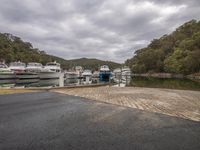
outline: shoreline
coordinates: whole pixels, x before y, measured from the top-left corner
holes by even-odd
[[[133,76],[138,77],[152,77],[156,78],[171,79],[187,79],[200,80],[200,73],[196,73],[187,75],[181,74],[169,73],[165,73],[159,72],[161,73],[157,72],[159,73],[135,73],[131,76],[135,77]]]

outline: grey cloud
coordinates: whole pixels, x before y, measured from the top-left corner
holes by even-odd
[[[183,23],[192,19],[200,19],[200,0],[194,0],[190,1],[186,0],[148,0],[144,1],[128,0],[75,0],[15,0],[0,0],[0,32],[8,32],[20,37],[24,40],[33,43],[33,46],[52,54],[68,59],[83,57],[96,58],[107,60],[113,60],[118,62],[122,62],[133,55],[134,51],[145,46],[153,39],[169,33]]]

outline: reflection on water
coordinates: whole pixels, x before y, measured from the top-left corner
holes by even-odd
[[[128,86],[148,87],[164,88],[177,89],[197,90],[200,90],[200,81],[195,81],[187,79],[164,79],[149,77],[132,77],[131,80],[126,80],[120,79],[118,82],[118,79],[114,79],[114,82],[117,83],[121,83],[128,84]],[[45,87],[55,87],[59,86],[59,79],[50,79],[46,80],[32,79],[21,79],[17,79],[15,80],[0,80],[0,87]],[[84,79],[74,78],[66,79],[65,77],[64,82],[64,86],[73,85],[79,85],[86,84]],[[100,83],[99,79],[97,78],[92,78],[92,84]]]
[[[187,79],[175,79],[173,78],[169,79],[165,79],[149,77],[133,77],[129,85],[130,86],[148,87],[163,88],[178,89],[195,90],[200,90],[200,81]]]
[[[69,79],[65,79],[64,84],[65,85],[70,85],[82,83],[80,81],[80,79],[76,78],[71,78]]]
[[[37,79],[28,79],[24,80],[17,79],[15,80],[0,80],[0,87],[22,87],[20,86],[27,87],[54,87],[59,86],[59,79],[48,79],[44,80],[43,78],[43,80]],[[73,78],[67,79],[65,77],[64,82],[64,86],[73,85],[79,85],[86,84],[84,79]],[[95,80],[91,83],[98,83],[98,80]]]
[[[32,87],[38,87],[53,86],[59,86],[59,79],[50,79],[46,80],[32,79],[24,79],[26,80],[22,79],[24,80],[16,79],[18,80],[0,80],[0,86],[4,86],[2,87],[8,86],[12,86],[10,85],[14,86],[19,87],[17,86]]]

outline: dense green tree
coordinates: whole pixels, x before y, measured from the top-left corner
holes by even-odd
[[[109,61],[103,61],[95,59],[89,59],[83,58],[81,59],[67,60],[54,56],[46,54],[46,52],[33,47],[31,43],[22,41],[20,38],[7,33],[2,34],[1,32],[0,34],[0,60],[4,59],[7,63],[9,63],[13,61],[21,61],[26,63],[31,62],[38,62],[43,64],[44,65],[48,62],[55,61],[59,62],[61,65],[62,69],[67,69],[72,68],[78,65],[83,67],[87,69],[97,70],[101,64],[102,65],[106,64],[108,65],[113,69],[118,67],[121,65],[120,64]]]
[[[133,58],[127,60],[125,64],[131,67],[132,71],[137,73],[156,72],[162,72],[179,73],[188,74],[198,72],[200,71],[200,21],[192,20],[177,28],[174,32],[169,35],[165,35],[163,36],[159,39],[155,39],[145,48],[136,51],[134,56],[133,57]]]

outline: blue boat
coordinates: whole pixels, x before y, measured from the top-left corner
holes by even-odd
[[[106,65],[102,65],[104,66],[101,66],[99,74],[99,78],[100,82],[109,82],[110,78],[111,80],[112,74],[108,66]]]

